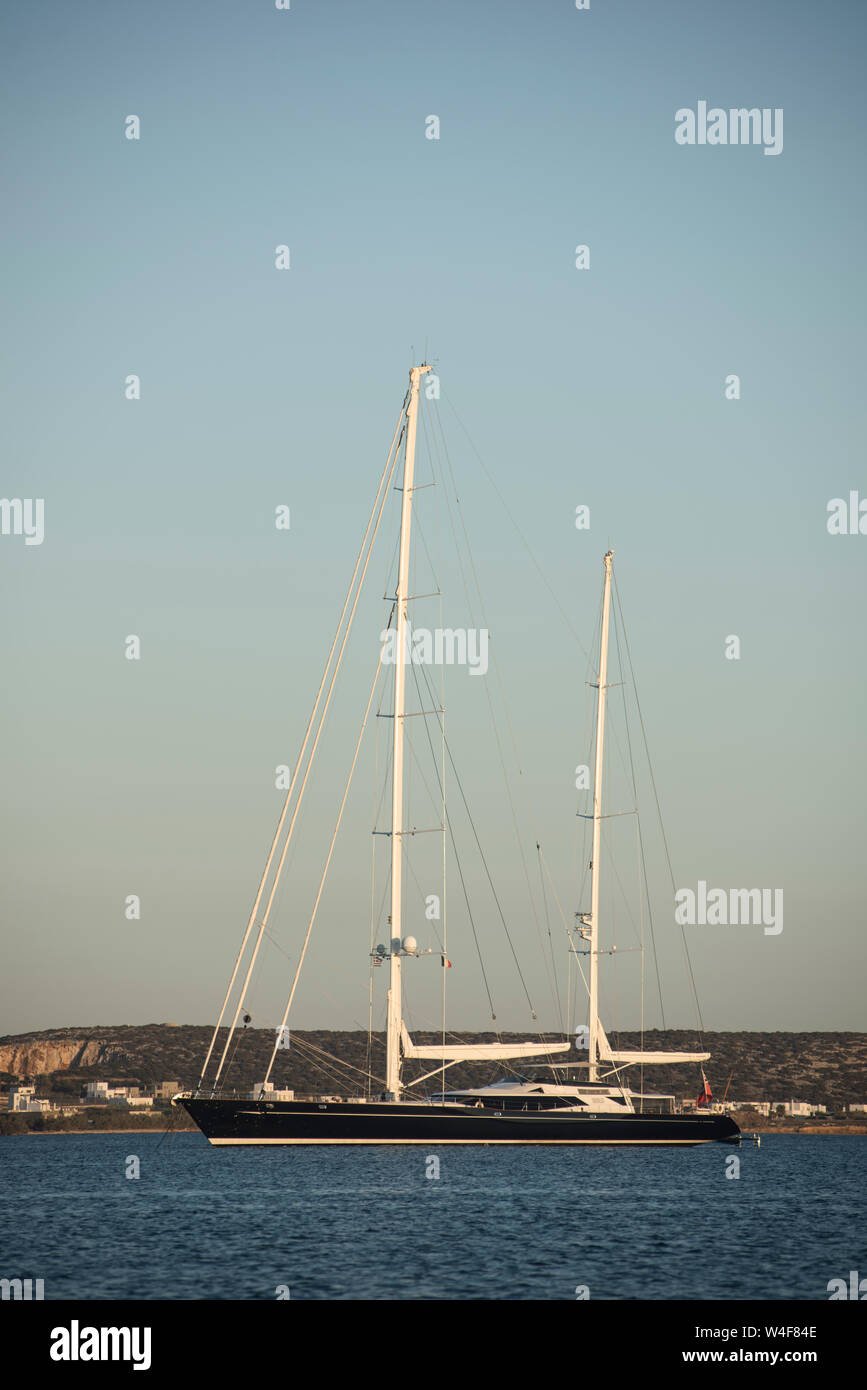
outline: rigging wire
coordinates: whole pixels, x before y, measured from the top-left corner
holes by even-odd
[[[539,938],[542,958],[555,1008],[559,1008],[554,979],[550,972],[524,848],[524,843],[520,831],[496,718],[490,693],[486,684],[485,691],[493,731],[526,885],[531,911]],[[488,630],[484,600],[462,509],[441,418],[437,413],[436,420],[439,428],[443,451],[455,499],[455,508],[460,520],[469,566],[472,573],[483,622]],[[536,843],[538,843],[523,772],[495,648],[490,655],[500,692],[505,717],[515,755],[518,777]],[[467,604],[474,624],[473,606],[460,557],[460,549],[454,525],[448,491],[444,486],[443,490]],[[510,943],[530,1007],[532,1019],[538,1018],[531,1001],[510,938]],[[445,483],[445,469],[441,468],[443,479]]]
[[[364,537],[360,546],[354,569],[315,701],[310,715],[299,755],[262,875],[258,890],[214,1031],[203,1065],[197,1088],[202,1086],[217,1038],[252,930],[291,800],[300,769],[303,762],[309,738],[335,650],[367,543],[370,535],[370,544],[361,577],[362,585],[384,505],[390,479],[393,475],[399,453],[400,443],[403,434],[402,423],[405,416],[410,393],[408,391],[405,397],[368,521]],[[308,763],[289,833],[290,838],[310,769],[332,690],[360,592],[359,585],[338,659],[338,663],[332,678],[331,686]],[[224,1064],[228,1047],[244,1002],[244,997],[261,937],[261,930],[251,963],[218,1068],[214,1080],[216,1086]],[[279,877],[289,840],[287,840],[277,873]],[[371,528],[378,505],[379,513],[372,535]]]
[[[443,802],[446,816],[446,823],[466,906],[481,973],[491,1012],[492,1019],[496,1020],[496,1013],[482,955],[462,865],[453,830],[450,813]],[[444,733],[444,720],[440,720],[440,725],[442,732],[443,742],[451,761],[451,755]],[[432,752],[433,748],[427,718],[423,721]],[[417,667],[413,665],[413,675],[418,691],[418,678]],[[438,781],[441,776],[437,768]],[[436,762],[434,758],[434,766],[436,769]]]
[[[458,423],[466,436],[471,448],[487,478],[500,500],[506,512],[543,582],[551,594],[569,630],[583,654],[588,655],[577,633],[573,627],[568,614],[561,604],[558,596],[546,577],[533,552],[487,468],[481,455],[447,393],[443,391],[444,396]]]
[[[339,810],[320,882],[288,1000],[281,1023],[281,1030],[286,1026],[312,931],[318,911],[327,876],[353,778],[364,733],[380,675],[383,668],[378,656],[375,672],[357,741],[353,758]],[[265,1076],[266,1083],[269,1078],[279,1045],[279,1033]]]
[[[638,811],[638,802],[637,781],[633,756],[626,702],[625,683],[621,686],[629,764],[632,781],[633,794],[638,830],[638,841],[645,893],[647,898],[648,918],[661,1016],[662,1026],[665,1030],[665,1015],[658,955],[656,946],[654,921],[640,817]],[[621,609],[619,622],[615,621],[614,625],[619,667],[622,675],[623,667],[620,643],[620,633],[623,628],[624,645],[626,641],[625,626]]]
[[[551,956],[551,963],[556,994],[557,1011],[560,1024],[560,1032],[564,1033],[564,1018],[554,958],[554,950],[548,910],[547,896],[545,892],[544,875],[543,871],[541,845],[537,842],[536,847],[537,851],[541,893],[545,918],[546,928]]]
[[[627,634],[623,617],[619,588],[615,577],[615,592],[617,605],[620,610],[625,645],[636,703],[654,796],[662,839],[672,888],[676,894],[676,885],[660,806],[655,777],[650,756],[645,725],[640,703]],[[681,923],[681,932],[692,995],[698,1023],[698,1037],[702,1041],[704,1029],[686,937]]]

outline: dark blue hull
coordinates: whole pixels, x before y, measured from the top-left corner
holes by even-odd
[[[353,1101],[251,1101],[223,1098],[186,1098],[180,1102],[210,1142],[216,1145],[247,1144],[422,1144],[433,1146],[450,1143],[521,1144],[645,1144],[692,1145],[720,1141],[738,1141],[739,1127],[727,1116],[718,1113],[679,1115],[636,1114],[600,1115],[559,1111],[509,1112],[465,1106]]]

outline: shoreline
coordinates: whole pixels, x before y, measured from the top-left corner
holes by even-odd
[[[0,1135],[0,1141],[4,1138],[33,1137],[61,1137],[67,1135],[134,1134],[154,1133],[159,1135],[172,1134],[197,1134],[202,1132],[195,1126],[185,1128],[149,1126],[150,1127],[113,1129],[101,1128],[50,1130],[30,1130],[17,1134]],[[741,1131],[745,1135],[757,1134],[761,1138],[776,1135],[807,1135],[811,1137],[818,1135],[867,1137],[867,1127],[842,1126],[807,1127],[784,1129],[762,1129]]]
[[[796,1129],[780,1129],[751,1131],[761,1135],[770,1134],[803,1134],[812,1136],[824,1134],[835,1135],[858,1135],[867,1136],[867,1128],[860,1126],[843,1126],[803,1127]]]
[[[196,1133],[201,1132],[195,1127],[179,1129],[175,1128],[170,1129],[153,1126],[148,1128],[122,1129],[107,1128],[99,1129],[90,1128],[86,1129],[52,1130],[29,1130],[19,1134],[10,1134],[0,1135],[0,1138],[11,1138],[35,1136],[57,1136],[81,1134],[138,1134],[145,1133],[164,1134],[168,1132],[173,1133]]]

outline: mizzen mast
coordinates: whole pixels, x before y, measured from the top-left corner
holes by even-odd
[[[589,1063],[588,1080],[597,1080],[597,1065],[599,1054],[598,977],[599,939],[599,873],[601,841],[603,749],[604,741],[611,578],[613,551],[609,549],[604,558],[604,580],[600,651],[596,732],[591,873],[590,949],[589,1016]]]

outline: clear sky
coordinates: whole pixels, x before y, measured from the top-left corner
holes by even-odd
[[[583,12],[566,0],[294,0],[287,11],[266,0],[125,0],[39,5],[18,2],[3,9],[3,497],[45,499],[43,544],[2,534],[3,957],[0,1029],[215,1019],[280,806],[273,770],[296,754],[414,357],[434,357],[445,397],[440,403],[524,770],[530,871],[539,835],[564,911],[576,911],[574,766],[584,760],[586,663],[450,411],[453,404],[586,648],[593,641],[603,552],[612,544],[677,884],[785,890],[785,929],[693,927],[688,935],[706,1027],[725,1029],[864,1029],[865,535],[829,535],[827,502],[867,488],[864,454],[864,68],[867,9],[855,0],[733,0],[725,5],[596,0]],[[365,762],[295,1015],[297,1027],[366,1026],[372,774]],[[388,552],[375,561],[324,767],[334,786],[311,800],[310,849],[296,857],[300,906],[285,903],[261,981],[261,1024],[278,1014],[357,727],[380,629]],[[555,1021],[522,890],[496,750],[467,713],[472,678],[458,672],[449,719],[486,851],[546,1027]],[[675,112],[699,105],[784,111],[783,147],[676,144]],[[456,905],[450,983],[454,1027],[485,1028],[490,1014]],[[654,878],[669,1027],[693,1023],[665,876]],[[501,1028],[530,1028],[525,1000],[490,911],[479,905]],[[414,1026],[435,1026],[439,964],[418,961],[409,984]],[[606,1019],[636,1027],[638,1010],[608,994]],[[291,530],[274,529],[276,505],[291,506]],[[124,659],[126,635],[141,637],[141,660]],[[127,895],[141,896],[141,920],[125,920]],[[141,400],[123,395],[130,373],[141,377]],[[577,505],[590,506],[590,530],[575,529]],[[291,269],[275,269],[277,246],[290,246]],[[576,245],[590,246],[590,268],[576,270]],[[740,637],[740,660],[725,659],[727,636]],[[140,117],[140,139],[125,138],[127,116]],[[740,399],[725,399],[729,375],[740,377]]]

